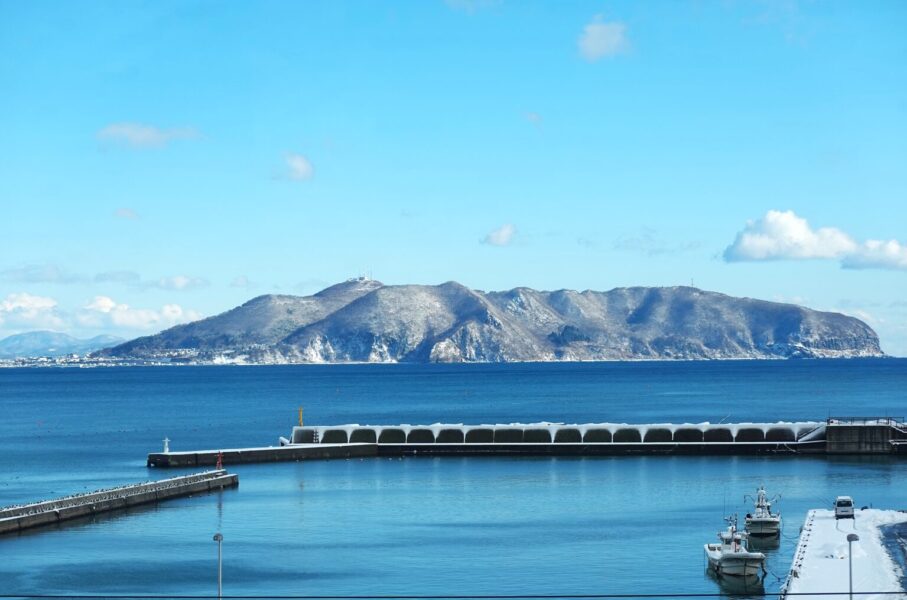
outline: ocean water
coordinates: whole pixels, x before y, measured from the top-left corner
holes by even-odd
[[[755,592],[728,588],[706,574],[702,545],[714,540],[726,514],[749,510],[742,497],[764,483],[771,494],[780,493],[785,530],[778,546],[769,549],[765,593],[775,592],[788,569],[800,526],[808,508],[826,507],[837,494],[852,494],[859,505],[907,509],[907,461],[884,458],[727,457],[490,458],[478,457],[343,460],[237,466],[239,489],[171,501],[0,538],[0,594],[210,594],[216,592],[216,531],[224,534],[224,592],[231,595],[364,595],[682,593]],[[468,365],[390,365],[72,369],[0,369],[0,506],[172,475],[185,471],[147,469],[144,457],[168,436],[173,450],[272,445],[294,425],[301,405],[308,424],[557,421],[663,422],[820,420],[832,415],[904,415],[907,411],[907,360],[887,360]]]

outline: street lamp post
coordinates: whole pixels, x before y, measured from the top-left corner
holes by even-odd
[[[852,533],[847,535],[848,547],[849,573],[849,596],[850,600],[853,600],[853,588],[852,565],[852,543],[859,540],[859,535]]]
[[[218,596],[217,596],[219,600],[222,598],[222,547],[223,535],[219,532],[214,535],[213,540],[217,542],[218,546],[218,574],[217,578]]]

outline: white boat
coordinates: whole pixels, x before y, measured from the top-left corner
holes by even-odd
[[[754,509],[752,513],[748,513],[745,518],[745,530],[750,536],[757,537],[774,537],[780,535],[782,522],[780,513],[772,513],[771,508],[773,501],[777,500],[777,496],[769,500],[766,493],[764,486],[760,486],[755,497],[747,496],[744,499],[749,498],[754,501]]]
[[[765,554],[759,552],[750,552],[747,546],[747,533],[737,531],[737,515],[727,518],[729,525],[728,529],[717,534],[721,543],[713,544],[704,544],[704,550],[710,566],[718,576],[751,577],[757,576],[764,571]]]

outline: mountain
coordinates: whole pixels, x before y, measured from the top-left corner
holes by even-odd
[[[321,320],[362,296],[382,287],[381,283],[368,279],[354,279],[328,288],[312,296],[270,295],[259,296],[236,308],[216,316],[171,328],[157,335],[138,338],[116,347],[113,353],[118,356],[150,357],[163,350],[190,349],[214,351],[275,345],[305,325]]]
[[[619,288],[604,292],[563,290],[543,292],[524,287],[502,292],[481,292],[451,281],[437,286],[411,285],[386,286],[376,281],[359,277],[309,296],[263,295],[218,316],[179,326],[99,352],[100,357],[156,359],[208,362],[287,363],[358,362],[485,362],[677,359],[786,358],[883,356],[876,333],[868,325],[853,317],[786,304],[730,296],[689,287]]]
[[[79,339],[67,334],[48,331],[35,331],[10,336],[0,340],[0,358],[8,359],[13,358],[52,357],[74,354],[86,354],[124,342],[123,338],[106,335],[102,335],[87,339]]]

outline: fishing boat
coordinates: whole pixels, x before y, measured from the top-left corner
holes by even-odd
[[[760,486],[755,497],[747,495],[744,499],[751,499],[754,503],[754,509],[752,513],[748,513],[745,518],[745,529],[748,534],[753,537],[775,537],[780,535],[781,529],[781,513],[772,513],[771,509],[772,503],[778,499],[778,496],[768,499],[764,486]]]
[[[760,552],[750,552],[747,545],[748,537],[746,533],[737,530],[737,516],[735,515],[726,519],[729,525],[727,529],[718,533],[719,543],[715,544],[705,544],[704,549],[710,567],[719,576],[749,577],[758,576],[764,569],[765,555]]]

